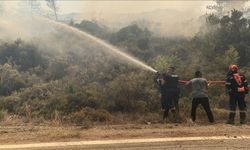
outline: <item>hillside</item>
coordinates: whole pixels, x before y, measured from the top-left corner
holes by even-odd
[[[234,63],[239,65],[241,70],[249,78],[250,74],[249,69],[249,41],[250,31],[249,20],[244,17],[242,12],[233,9],[230,14],[221,18],[215,15],[209,15],[197,34],[191,38],[164,37],[155,35],[149,28],[142,28],[136,24],[129,25],[115,32],[94,22],[84,20],[79,23],[72,23],[70,27],[40,20],[32,20],[37,26],[22,26],[25,21],[20,24],[20,33],[31,30],[25,35],[30,38],[17,37],[16,40],[6,39],[2,35],[0,47],[0,73],[1,77],[0,90],[0,118],[4,123],[9,117],[26,122],[55,122],[62,124],[85,125],[90,128],[96,123],[103,123],[117,124],[129,122],[143,123],[148,122],[161,123],[161,114],[158,88],[153,81],[154,73],[145,70],[114,54],[108,49],[98,44],[89,38],[83,37],[80,31],[72,30],[71,26],[87,32],[101,38],[107,42],[111,43],[123,51],[138,58],[158,71],[163,72],[170,66],[175,65],[181,79],[190,80],[196,70],[201,70],[208,80],[224,80],[227,72],[228,65]],[[225,120],[227,115],[227,104],[228,98],[223,85],[212,85],[209,90],[211,106],[217,120]],[[180,106],[182,122],[186,122],[189,118],[190,104],[189,92],[185,87],[181,86]],[[203,111],[199,110],[199,116],[205,115]],[[38,27],[45,30],[38,33]],[[10,27],[14,27],[14,23],[12,23]]]

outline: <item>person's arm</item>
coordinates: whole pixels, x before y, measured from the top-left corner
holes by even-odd
[[[188,87],[191,87],[192,81],[191,79],[190,81],[188,81],[184,84]]]
[[[249,85],[245,76],[243,76],[243,82],[242,80],[244,88],[245,89],[245,93],[248,94],[249,90]]]
[[[230,93],[232,91],[231,86],[231,81],[230,77],[231,79],[230,75],[229,78],[228,76],[225,82],[226,90],[227,93]]]
[[[184,80],[178,80],[178,83],[182,84],[186,84],[190,81]]]
[[[208,91],[208,88],[209,84],[207,80],[205,78],[205,87]]]

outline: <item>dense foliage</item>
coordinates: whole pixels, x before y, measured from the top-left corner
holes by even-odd
[[[2,42],[0,46],[0,74],[1,78],[0,87],[0,104],[1,114],[5,113],[18,115],[28,119],[41,118],[48,120],[53,120],[66,121],[79,124],[100,121],[122,121],[121,114],[127,114],[127,119],[138,120],[141,118],[148,120],[157,121],[160,110],[159,91],[153,80],[154,73],[137,68],[132,65],[121,62],[114,57],[96,51],[87,57],[83,54],[73,51],[55,55],[48,54],[34,45],[19,39],[13,42]],[[181,78],[187,80],[193,77],[194,71],[201,70],[208,80],[224,80],[227,70],[228,65],[234,63],[240,66],[241,71],[245,73],[247,77],[250,77],[250,58],[250,20],[244,18],[243,13],[233,9],[230,14],[222,17],[211,15],[207,16],[206,23],[192,39],[159,37],[154,35],[147,29],[141,29],[136,24],[125,27],[116,32],[110,32],[106,27],[102,27],[90,21],[83,21],[79,24],[70,23],[71,25],[103,39],[123,49],[128,53],[139,58],[159,71],[164,72],[168,66],[176,66],[177,72]],[[218,118],[220,112],[227,108],[227,97],[224,89],[224,85],[212,85],[209,92],[211,100],[212,107]],[[181,96],[180,100],[183,119],[188,118],[190,104],[189,91],[183,86],[181,86]]]

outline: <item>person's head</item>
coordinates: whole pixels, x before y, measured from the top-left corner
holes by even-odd
[[[237,73],[238,71],[238,66],[233,64],[234,65],[230,65],[229,67],[229,71],[233,73]]]
[[[195,74],[195,78],[201,78],[202,76],[202,75],[201,71],[196,71]]]
[[[170,74],[175,72],[175,67],[171,66],[168,68],[168,73],[170,73]]]

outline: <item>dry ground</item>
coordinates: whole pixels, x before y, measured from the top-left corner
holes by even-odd
[[[169,123],[171,124],[148,124],[144,125],[140,124],[133,124],[111,125],[97,125],[89,129],[79,126],[55,126],[43,125],[25,124],[12,126],[10,125],[0,125],[0,144],[30,143],[68,141],[96,140],[124,139],[143,138],[151,138],[174,137],[186,137],[209,136],[229,136],[236,137],[242,135],[250,135],[250,125],[227,125],[223,123],[209,124],[210,125],[200,123],[194,124],[193,123],[177,124]]]

